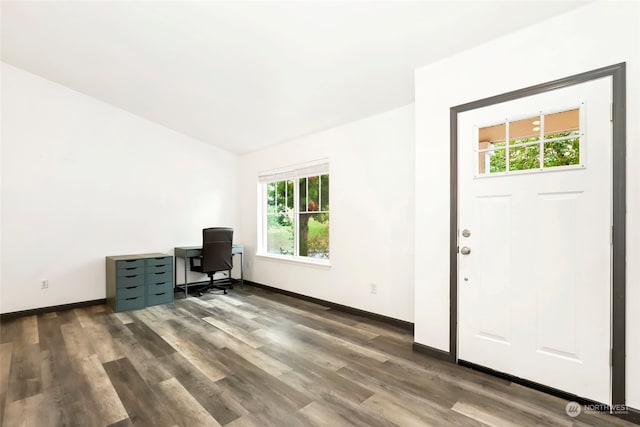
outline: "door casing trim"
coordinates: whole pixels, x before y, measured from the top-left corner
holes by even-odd
[[[613,108],[612,206],[613,210],[612,281],[611,321],[612,347],[612,388],[611,392],[613,405],[624,405],[626,401],[625,390],[626,278],[625,274],[626,268],[626,133],[626,63],[622,62],[571,76],[490,97],[455,106],[450,108],[450,261],[450,305],[449,362],[458,363],[458,263],[457,245],[458,215],[458,114],[472,110],[563,88],[609,76],[612,76]]]

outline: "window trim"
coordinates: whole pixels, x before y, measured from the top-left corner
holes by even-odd
[[[306,176],[312,176],[325,174],[329,173],[329,159],[322,159],[314,161],[300,164],[285,168],[281,168],[274,170],[262,172],[258,176],[258,180],[259,184],[262,184],[275,181],[280,181],[288,179],[293,179]]]
[[[300,256],[290,255],[279,255],[261,251],[256,254],[256,258],[271,261],[289,263],[298,264],[302,264],[315,267],[324,268],[330,268],[332,265],[330,259],[320,259]]]

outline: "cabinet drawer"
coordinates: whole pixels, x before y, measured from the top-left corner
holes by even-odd
[[[172,265],[173,263],[173,257],[171,256],[167,256],[163,257],[160,257],[148,258],[144,260],[146,266],[155,265]]]
[[[121,311],[133,310],[137,309],[141,309],[145,307],[145,296],[138,296],[136,297],[131,297],[124,299],[118,299],[116,303],[116,311],[120,312]]]
[[[144,266],[137,266],[139,267],[129,266],[131,267],[126,267],[117,269],[117,276],[120,277],[125,276],[142,275],[146,272]]]
[[[144,265],[144,260],[142,259],[132,259],[130,260],[120,260],[116,261],[116,267],[119,271],[119,269],[137,267],[143,267]]]
[[[144,296],[145,292],[145,287],[143,284],[138,286],[134,286],[124,287],[118,288],[116,298],[119,299],[126,299],[134,297]]]
[[[165,282],[169,282],[173,283],[173,273],[172,271],[169,271],[165,272],[161,272],[148,274],[144,277],[146,277],[146,284],[155,284]]]
[[[169,303],[173,301],[173,290],[165,292],[152,294],[146,296],[146,305],[151,306]]]
[[[173,265],[170,263],[166,264],[158,263],[150,263],[152,264],[147,264],[145,268],[145,272],[148,274],[152,274],[162,272],[172,272],[173,270]]]
[[[117,288],[121,288],[135,286],[141,286],[145,284],[145,275],[141,274],[131,274],[133,275],[122,276],[118,277],[116,283]]]
[[[158,283],[147,284],[146,289],[146,294],[149,295],[158,294],[166,292],[173,292],[173,285],[172,281],[166,281]]]

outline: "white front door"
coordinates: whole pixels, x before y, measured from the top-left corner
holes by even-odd
[[[458,271],[459,305],[458,358],[485,367],[603,403],[610,403],[612,164],[612,125],[610,119],[612,80],[608,77],[581,84],[461,113],[458,120],[459,184],[459,240]]]

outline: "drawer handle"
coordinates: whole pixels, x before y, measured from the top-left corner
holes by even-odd
[[[130,287],[126,287],[126,289],[134,289],[138,287],[136,286],[132,286]]]
[[[157,272],[154,274],[159,275],[161,275],[167,273],[165,272]]]
[[[161,283],[156,283],[153,285],[157,286],[161,286],[167,283],[168,282],[159,282]]]
[[[128,270],[134,270],[138,268],[136,267],[128,267],[124,269]]]
[[[126,298],[126,300],[134,300],[139,298],[137,297],[133,297],[129,298]]]
[[[131,263],[136,262],[139,260],[125,260],[125,263]]]
[[[154,295],[156,296],[161,296],[166,294],[166,292],[162,292],[164,293],[158,293]]]
[[[127,276],[124,277],[128,278],[134,278],[138,276],[136,275],[131,275]]]

